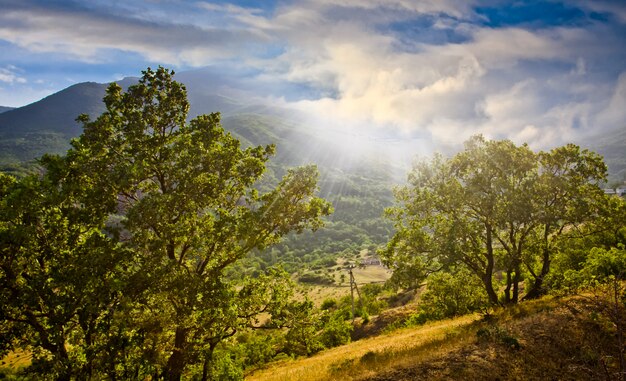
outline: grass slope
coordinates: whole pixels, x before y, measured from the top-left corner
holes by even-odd
[[[560,299],[546,299],[525,303],[497,312],[488,319],[482,319],[476,315],[432,323],[416,328],[406,328],[325,351],[313,357],[283,362],[249,375],[246,379],[252,381],[296,380],[301,381],[334,380],[367,380],[371,381],[428,380],[568,380],[613,379],[616,367],[614,358],[617,351],[615,336],[610,324],[595,312],[588,299],[577,297]]]

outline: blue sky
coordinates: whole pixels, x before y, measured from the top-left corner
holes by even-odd
[[[626,1],[599,0],[591,1],[409,0],[193,1],[171,0],[113,1],[102,0],[70,1],[0,0],[0,106],[22,106],[81,81],[107,82],[138,74],[148,66],[163,65],[180,71],[211,67],[212,73],[245,85],[246,89],[265,101],[310,114],[312,119],[331,128],[377,129],[451,145],[477,133],[543,147],[579,139],[609,129],[626,128]]]

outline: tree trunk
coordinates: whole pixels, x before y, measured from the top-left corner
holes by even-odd
[[[542,254],[542,268],[540,274],[536,277],[532,287],[527,294],[522,298],[525,300],[536,299],[544,295],[546,291],[543,286],[543,282],[545,278],[548,274],[550,270],[550,265],[551,261],[550,254],[550,250],[548,246],[548,241],[549,231],[547,226],[544,230],[544,246]]]
[[[495,305],[499,304],[498,297],[493,287],[493,272],[495,263],[494,259],[493,250],[492,233],[490,225],[486,223],[486,235],[487,265],[485,269],[485,273],[483,275],[482,280],[491,303]]]
[[[504,303],[508,305],[511,301],[511,296],[512,276],[512,269],[508,269],[506,275],[506,287],[504,293]]]
[[[185,354],[186,338],[188,330],[177,326],[175,334],[175,345],[172,354],[168,360],[164,373],[164,379],[168,381],[180,381],[186,364]]]
[[[210,380],[211,375],[210,370],[212,359],[213,352],[217,343],[211,343],[209,351],[205,354],[205,357],[203,365],[203,370],[202,377],[201,381],[206,381]]]
[[[519,284],[521,280],[521,272],[520,265],[516,263],[515,268],[515,274],[513,280],[513,293],[512,297],[511,302],[515,304],[518,303],[519,299]]]

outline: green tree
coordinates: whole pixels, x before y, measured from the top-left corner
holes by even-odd
[[[0,344],[3,352],[20,348],[32,352],[34,370],[60,380],[88,379],[99,369],[107,368],[107,348],[113,347],[117,337],[110,329],[115,317],[114,311],[121,305],[124,297],[124,285],[127,278],[128,254],[114,238],[113,232],[105,232],[105,214],[97,208],[87,208],[85,196],[92,192],[88,184],[80,184],[73,180],[60,159],[49,157],[42,161],[48,172],[42,177],[30,176],[18,182],[5,175],[1,175],[0,228]]]
[[[417,164],[409,176],[409,185],[396,191],[397,207],[388,209],[387,214],[394,222],[397,231],[382,254],[386,262],[399,273],[398,279],[414,276],[414,283],[420,282],[430,273],[462,264],[481,281],[491,303],[498,304],[500,300],[494,281],[494,275],[499,272],[505,275],[504,301],[514,303],[519,300],[519,286],[527,270],[536,280],[536,287],[541,288],[541,280],[549,271],[553,240],[568,227],[593,219],[597,214],[589,213],[603,198],[597,184],[604,176],[606,168],[597,155],[570,145],[545,153],[536,154],[525,145],[517,146],[509,141],[490,141],[476,135],[466,142],[464,151],[447,160],[438,155],[430,161]]]
[[[465,143],[465,150],[448,161],[437,155],[430,163],[422,162],[415,167],[409,176],[409,186],[399,190],[395,195],[400,205],[389,210],[388,214],[395,222],[397,232],[387,246],[384,256],[389,263],[407,273],[404,267],[422,269],[419,273],[425,278],[429,273],[461,263],[480,279],[491,302],[496,304],[500,301],[493,281],[494,272],[504,268],[508,275],[509,284],[513,285],[515,296],[521,275],[521,252],[524,240],[531,229],[529,190],[536,173],[534,154],[525,146],[518,147],[509,141],[487,141],[478,135]],[[502,265],[500,269],[496,267],[501,258]]]
[[[587,230],[586,235],[596,235],[612,228],[602,224],[602,220],[610,219],[616,208],[609,199],[605,197],[598,184],[606,179],[607,168],[601,156],[588,150],[581,150],[577,145],[569,144],[539,154],[540,174],[533,190],[533,217],[537,222],[529,246],[528,255],[523,259],[533,281],[525,298],[535,298],[546,293],[544,281],[550,272],[552,261],[558,251],[559,238],[565,233],[570,232],[570,237],[577,235],[581,228]]]
[[[420,299],[418,319],[423,321],[430,320],[438,320],[462,315],[486,309],[488,302],[482,283],[465,268],[461,268],[458,272],[441,272],[433,274],[428,278],[427,289]]]
[[[111,336],[117,336],[116,343],[99,342],[95,352],[109,363],[98,370],[112,379],[143,378],[148,377],[179,381],[190,365],[200,365],[202,379],[211,379],[213,353],[220,342],[253,325],[259,313],[280,311],[289,299],[291,288],[285,273],[273,271],[254,279],[230,280],[224,276],[226,270],[253,250],[262,249],[277,242],[288,233],[319,228],[322,224],[320,217],[333,211],[329,203],[315,196],[317,171],[313,166],[291,169],[274,188],[262,194],[255,188],[274,150],[274,146],[241,148],[239,141],[221,129],[219,114],[201,115],[187,122],[188,104],[184,86],[172,80],[173,72],[160,68],[155,71],[148,69],[138,83],[125,92],[116,84],[110,84],[104,99],[106,111],[92,122],[86,115],[79,117],[85,132],[76,140],[65,158],[50,158],[44,168],[48,171],[42,184],[50,186],[27,194],[12,193],[8,200],[16,200],[32,210],[33,218],[15,217],[10,228],[23,229],[37,219],[50,218],[56,222],[34,224],[25,242],[11,247],[13,232],[7,228],[3,238],[3,249],[20,258],[38,252],[29,246],[41,231],[42,246],[52,233],[60,235],[55,253],[50,255],[57,273],[41,276],[42,282],[51,279],[51,285],[9,279],[12,273],[4,272],[3,276],[15,285],[17,294],[37,285],[44,292],[55,294],[61,289],[54,283],[63,278],[73,291],[95,301],[93,320],[108,314],[115,317],[108,326]],[[110,277],[113,287],[122,287],[118,304],[107,299],[108,291],[80,286],[83,272],[85,281]],[[40,302],[34,298],[13,303],[17,314],[32,308]],[[116,273],[109,275],[103,261],[126,271],[127,282]],[[54,343],[55,348],[44,348],[56,356],[62,356],[67,342]],[[37,271],[38,262],[34,257],[19,270]],[[86,262],[82,268],[74,258],[59,262],[68,251]],[[44,337],[40,334],[31,345],[42,349]],[[53,336],[74,335],[75,325],[66,326],[71,332]],[[68,190],[61,198],[54,195],[66,185]],[[107,260],[117,253],[123,253],[121,260]],[[40,194],[48,204],[36,204]],[[8,205],[3,210],[8,213],[14,210]],[[86,345],[88,338],[77,340]],[[16,297],[3,294],[4,299]]]

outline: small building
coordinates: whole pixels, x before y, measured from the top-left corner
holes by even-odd
[[[382,264],[380,259],[376,258],[365,258],[361,260],[360,265],[363,266],[379,266]]]

